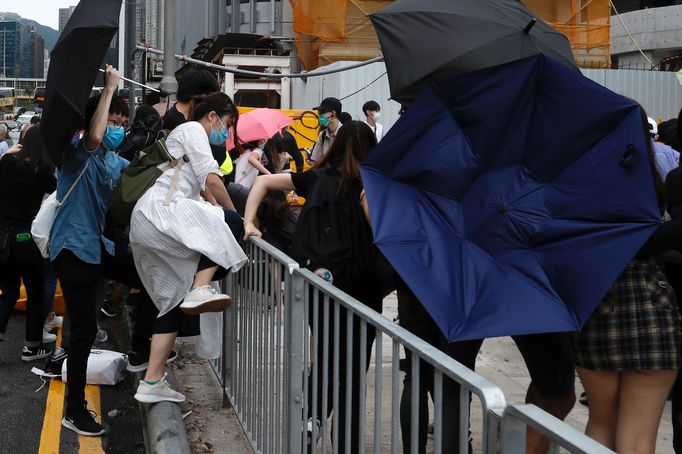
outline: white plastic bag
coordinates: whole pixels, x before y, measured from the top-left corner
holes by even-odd
[[[102,385],[116,385],[124,379],[124,372],[127,362],[125,354],[108,350],[92,349],[90,353],[88,361],[86,378],[87,384]],[[62,373],[61,378],[63,382],[67,383],[67,369],[68,357],[62,367]]]
[[[37,214],[32,223],[31,230],[31,235],[39,250],[43,258],[49,258],[50,231],[60,204],[57,200],[55,191],[44,200]]]
[[[196,347],[196,352],[199,357],[205,359],[210,360],[219,358],[221,354],[221,347],[223,324],[223,312],[208,312],[200,314],[200,325],[201,333],[198,339]]]

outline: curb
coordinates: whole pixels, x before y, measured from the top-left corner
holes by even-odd
[[[138,403],[143,421],[143,429],[147,454],[190,454],[190,450],[185,428],[179,405],[171,402],[161,402],[153,404]],[[172,387],[175,388],[175,381],[173,371],[168,365],[166,369],[167,375],[167,380]],[[141,380],[143,375],[139,374]]]

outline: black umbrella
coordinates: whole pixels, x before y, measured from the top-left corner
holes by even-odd
[[[42,135],[51,157],[57,164],[61,163],[63,150],[83,122],[85,108],[100,67],[112,40],[118,30],[122,0],[81,0],[71,16],[52,51],[46,85],[46,98],[41,128]]]
[[[486,68],[513,61],[540,53],[544,53],[567,66],[577,68],[568,39],[538,18],[518,0],[399,0],[370,16],[378,36],[386,63],[392,98],[403,103],[411,101],[432,77],[445,77]]]

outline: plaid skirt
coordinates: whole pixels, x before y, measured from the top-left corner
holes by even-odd
[[[653,259],[633,260],[626,268],[581,330],[572,336],[574,360],[576,366],[596,371],[657,370],[678,370],[682,365],[680,354],[680,315],[673,290],[657,262]]]

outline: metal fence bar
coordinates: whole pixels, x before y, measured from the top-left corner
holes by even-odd
[[[574,428],[539,408],[533,405],[528,404],[524,405],[510,405],[505,408],[502,419],[501,432],[501,441],[500,454],[525,454],[527,428],[530,427],[539,432],[550,440],[550,442],[565,449],[574,454],[614,454],[612,451]]]
[[[339,440],[343,437],[346,452],[364,452],[366,430],[366,407],[374,402],[373,440],[374,452],[380,452],[382,439],[382,341],[389,338],[392,345],[391,366],[391,383],[390,452],[400,452],[400,347],[411,353],[412,392],[408,397],[412,402],[410,439],[412,451],[418,449],[419,401],[425,397],[418,393],[421,367],[433,367],[435,452],[443,452],[441,436],[444,430],[460,430],[460,451],[468,451],[470,399],[472,393],[480,400],[483,419],[482,448],[483,453],[496,452],[498,427],[502,428],[501,453],[525,451],[525,430],[530,426],[549,438],[554,453],[561,447],[577,452],[610,452],[560,421],[532,406],[508,407],[500,424],[500,417],[507,404],[499,388],[438,350],[309,271],[298,267],[293,260],[260,239],[254,239],[248,244],[250,263],[224,283],[234,299],[232,307],[224,314],[222,358],[213,365],[254,450],[260,453],[304,453],[306,448],[308,409],[320,423],[321,448],[317,446],[317,433],[312,434],[313,450],[327,454],[329,397],[334,410],[346,408],[343,424],[335,418],[330,432],[333,452],[339,452]],[[460,385],[460,426],[456,429],[442,427],[445,380],[453,380]],[[370,339],[376,339],[374,397],[367,402],[367,369]],[[353,431],[354,424],[360,428],[356,435]],[[282,304],[284,308],[284,321],[280,315]],[[351,448],[357,441],[361,448]],[[315,421],[311,426],[317,432]]]

